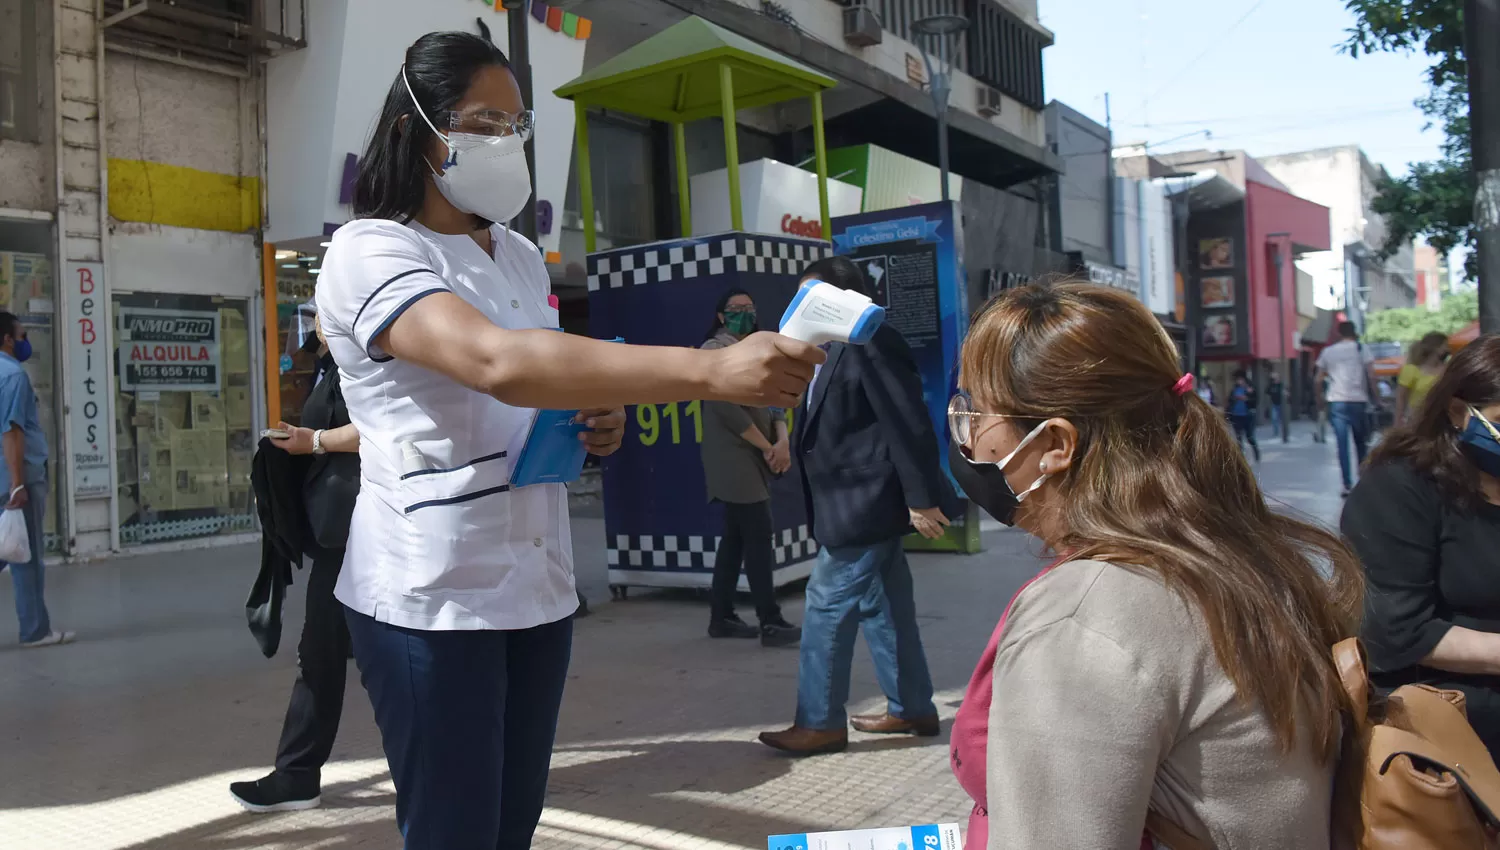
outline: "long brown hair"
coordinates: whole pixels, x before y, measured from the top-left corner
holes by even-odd
[[[1261,706],[1284,750],[1291,750],[1301,731],[1326,759],[1337,754],[1340,712],[1348,703],[1331,658],[1331,645],[1356,632],[1364,581],[1356,558],[1331,531],[1271,511],[1220,413],[1192,392],[1174,392],[1182,371],[1175,347],[1153,315],[1136,298],[1117,290],[1069,281],[1019,287],[994,299],[975,320],[961,357],[960,382],[981,409],[1031,420],[1066,418],[1079,432],[1072,466],[1056,482],[1063,539],[1047,541],[1073,557],[1107,561],[1157,576],[1202,613],[1218,660],[1244,701]],[[1310,728],[1298,730],[1299,716]]]
[[[1429,332],[1411,345],[1408,352],[1407,363],[1421,367],[1426,366],[1431,359],[1446,348],[1448,344],[1448,337],[1440,332]]]
[[[1477,338],[1450,360],[1439,379],[1428,392],[1422,407],[1410,423],[1389,433],[1371,455],[1369,465],[1403,460],[1437,483],[1444,496],[1460,510],[1471,512],[1485,502],[1477,470],[1460,449],[1458,433],[1449,416],[1450,403],[1455,400],[1480,409],[1500,402],[1500,335],[1488,334]]]

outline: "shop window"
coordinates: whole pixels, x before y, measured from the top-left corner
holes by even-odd
[[[48,552],[61,551],[64,512],[70,508],[60,497],[59,456],[63,453],[58,433],[59,416],[57,402],[58,363],[54,325],[55,307],[55,277],[52,261],[43,254],[3,250],[13,245],[33,246],[50,237],[50,228],[21,225],[0,226],[0,309],[14,313],[26,329],[34,353],[23,366],[35,391],[40,423],[48,446],[47,481],[50,489],[44,522],[45,545]]]
[[[12,139],[34,143],[40,140],[37,114],[40,97],[37,56],[37,0],[0,0],[0,139]]]
[[[121,294],[114,298],[116,414],[121,542],[128,545],[251,531],[256,523],[250,495],[251,460],[255,445],[249,304],[247,300],[187,295]]]

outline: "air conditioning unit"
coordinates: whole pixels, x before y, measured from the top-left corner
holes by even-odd
[[[863,48],[880,44],[883,40],[883,29],[876,14],[871,10],[861,5],[843,10],[843,36],[845,41],[852,46]]]
[[[1002,95],[998,90],[992,87],[981,85],[978,89],[978,99],[977,110],[980,116],[987,118],[992,118],[1001,114],[1002,108]]]

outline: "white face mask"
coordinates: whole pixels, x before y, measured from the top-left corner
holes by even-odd
[[[402,78],[422,119],[447,146],[450,152],[441,172],[429,165],[439,191],[457,210],[503,224],[515,218],[524,208],[532,193],[532,187],[524,151],[524,139],[519,133],[496,137],[451,131],[445,137],[428,119],[410,86],[403,65]]]

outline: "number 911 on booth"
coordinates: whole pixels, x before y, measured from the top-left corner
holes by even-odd
[[[702,402],[696,401],[655,405],[637,405],[634,410],[634,421],[637,431],[637,438],[642,445],[649,447],[661,444],[677,445],[689,440],[695,444],[701,444],[703,437],[703,419]],[[787,410],[786,418],[790,431],[793,414]]]

